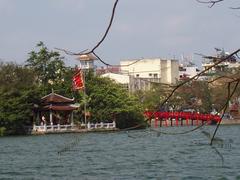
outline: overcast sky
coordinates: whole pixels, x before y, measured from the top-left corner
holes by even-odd
[[[222,3],[217,4],[212,8],[208,8],[207,4],[200,4],[193,0],[119,0],[113,25],[111,30],[108,36],[102,45],[96,51],[105,61],[111,64],[119,64],[120,60],[127,59],[150,58],[158,57],[165,58],[174,58],[181,59],[182,55],[190,57],[195,53],[214,54],[214,47],[223,48],[227,51],[231,52],[239,48],[240,10],[232,10],[228,8],[231,6],[240,6],[236,0],[226,0]],[[53,49],[54,47],[63,48],[76,52],[89,48],[90,49],[99,41],[105,30],[108,24],[111,13],[114,0],[0,0],[0,58],[6,61],[11,61],[22,63],[28,58],[28,53],[33,50],[39,41],[43,41],[49,49]],[[62,53],[66,58],[66,63],[72,65],[78,63],[75,59]],[[193,60],[196,64],[200,64],[200,58],[194,55]]]

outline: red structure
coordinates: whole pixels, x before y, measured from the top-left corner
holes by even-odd
[[[76,72],[72,79],[73,83],[73,89],[76,90],[82,90],[84,87],[84,82],[83,75],[81,69],[77,71],[77,74]]]
[[[195,125],[199,125],[200,121],[203,125],[203,123],[207,122],[207,124],[214,124],[220,121],[221,120],[220,116],[216,115],[209,114],[205,114],[186,112],[156,112],[146,111],[144,114],[147,119],[149,119],[149,121],[150,125],[153,119],[154,121],[154,126],[156,127],[165,125],[166,126],[172,126]]]

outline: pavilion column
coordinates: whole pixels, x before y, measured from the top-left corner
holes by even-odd
[[[74,125],[73,116],[73,110],[71,113],[71,125],[73,126]]]
[[[35,125],[39,125],[40,123],[39,111],[37,111],[36,118],[36,120]]]
[[[49,117],[50,121],[50,124],[53,125],[53,119],[52,110],[50,110],[50,119]]]

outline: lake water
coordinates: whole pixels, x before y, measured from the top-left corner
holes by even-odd
[[[172,180],[177,179],[240,179],[240,126],[221,126],[216,136],[224,141],[216,141],[213,147],[208,145],[209,141],[206,132],[213,132],[215,126],[207,126],[202,129],[183,135],[164,135],[148,130],[131,131],[127,132],[103,133],[67,134],[46,135],[38,136],[28,136],[8,137],[0,138],[0,179],[84,179],[95,180],[118,179],[168,179]],[[195,127],[169,127],[160,129],[161,131],[176,132],[182,132]]]

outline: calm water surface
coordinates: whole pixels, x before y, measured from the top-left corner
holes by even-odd
[[[173,136],[159,134],[149,130],[109,133],[68,134],[54,135],[8,137],[0,138],[0,179],[99,179],[174,179],[240,179],[240,126],[221,126],[216,136],[222,139],[215,142],[213,147],[208,145],[209,141],[206,133],[202,133],[203,129],[206,132],[213,132],[213,127],[209,126],[189,134]],[[175,132],[181,132],[190,129],[194,127],[184,127],[172,128],[161,128],[162,131]]]

